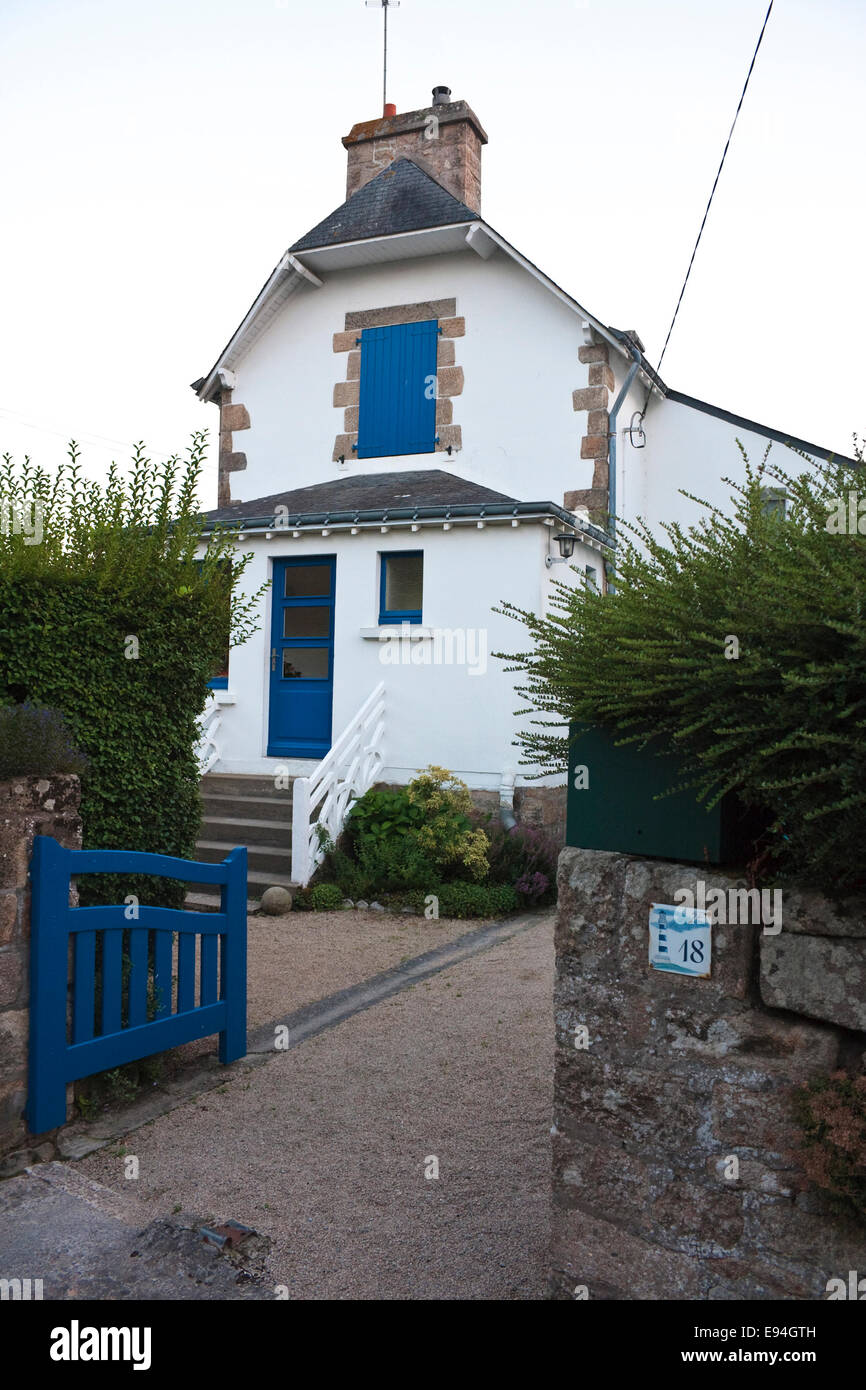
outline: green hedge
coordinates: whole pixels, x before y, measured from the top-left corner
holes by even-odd
[[[195,492],[204,457],[204,435],[196,436],[185,467],[172,460],[157,468],[138,449],[128,485],[113,470],[104,489],[82,483],[76,450],[56,479],[26,466],[16,470],[7,455],[0,471],[0,498],[22,506],[35,497],[43,511],[41,541],[28,545],[20,534],[0,536],[0,702],[31,702],[61,710],[76,745],[86,757],[81,804],[85,848],[148,850],[192,859],[200,818],[197,717],[205,705],[210,677],[221,661],[230,632],[234,645],[248,637],[260,595],[238,597],[238,584],[250,557],[237,555],[227,567],[233,532],[211,537],[203,564],[195,559],[202,537]],[[120,882],[96,875],[82,884],[83,901],[116,900],[119,891],[168,905],[179,901],[183,890],[149,878]]]

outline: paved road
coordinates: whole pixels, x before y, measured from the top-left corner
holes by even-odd
[[[553,976],[552,918],[545,916],[518,934],[421,981],[269,1060],[265,1065],[231,1076],[224,1087],[187,1102],[125,1138],[124,1153],[140,1159],[134,1195],[152,1220],[182,1210],[216,1223],[233,1218],[273,1238],[267,1276],[294,1298],[352,1299],[533,1299],[543,1297],[548,1236],[549,1142],[553,1064],[552,994]],[[119,1152],[104,1149],[77,1164],[78,1170],[121,1193],[130,1189]]]

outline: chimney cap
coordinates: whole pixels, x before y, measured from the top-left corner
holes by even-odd
[[[432,88],[433,106],[449,104],[452,90],[449,87],[440,85]]]

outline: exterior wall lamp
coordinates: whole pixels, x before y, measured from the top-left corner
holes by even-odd
[[[565,563],[571,559],[573,555],[576,537],[572,534],[562,532],[555,534],[553,538],[558,544],[560,555],[558,559],[548,554],[545,559],[547,569],[558,563]]]

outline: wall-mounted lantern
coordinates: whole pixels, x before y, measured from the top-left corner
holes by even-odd
[[[553,538],[558,544],[560,556],[556,558],[548,554],[545,561],[547,567],[551,568],[554,564],[569,562],[573,555],[576,537],[573,533],[560,532],[555,534]]]

